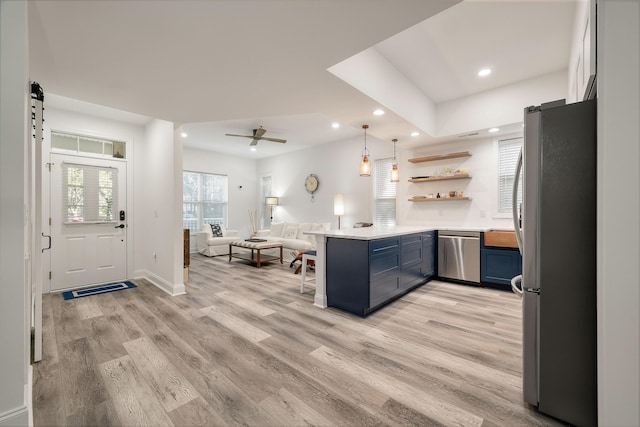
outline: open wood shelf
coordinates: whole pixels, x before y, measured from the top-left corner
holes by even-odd
[[[435,161],[442,160],[458,158],[469,157],[473,155],[468,151],[464,152],[460,152],[441,155],[436,155],[424,157],[414,158],[408,159],[409,162],[414,163],[419,163]]]
[[[449,176],[438,176],[425,178],[421,178],[409,179],[408,182],[425,182],[436,181],[449,180],[458,179],[471,178],[471,176],[467,173],[463,174],[457,174]]]
[[[464,201],[473,200],[469,197],[452,197],[444,198],[440,197],[442,198],[412,198],[408,199],[408,201],[413,202],[432,202],[451,201]]]

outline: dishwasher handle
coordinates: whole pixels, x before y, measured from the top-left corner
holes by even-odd
[[[479,237],[460,236],[456,236],[440,235],[439,238],[453,240],[479,240]]]

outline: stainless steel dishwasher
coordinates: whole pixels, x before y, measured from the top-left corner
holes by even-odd
[[[438,233],[438,277],[445,278],[480,284],[480,233],[468,231],[442,231]]]

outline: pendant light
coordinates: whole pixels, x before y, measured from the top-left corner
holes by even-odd
[[[390,181],[393,182],[399,182],[399,174],[398,165],[396,159],[396,145],[397,139],[393,139],[392,141],[394,145],[393,165],[392,168],[390,175]]]
[[[366,146],[366,140],[367,130],[369,126],[365,124],[361,126],[364,130],[364,149],[362,152],[362,159],[360,164],[360,168],[359,170],[360,176],[371,176],[371,168],[369,160],[369,153]]]

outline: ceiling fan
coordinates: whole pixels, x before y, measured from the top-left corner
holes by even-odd
[[[252,139],[250,146],[254,146],[257,145],[258,141],[262,140],[281,143],[286,143],[287,141],[283,139],[265,137],[263,136],[266,132],[266,129],[263,129],[261,125],[258,129],[253,129],[253,136],[246,135],[228,134],[224,134],[227,136],[241,137],[248,138]]]

